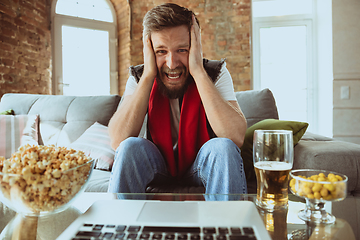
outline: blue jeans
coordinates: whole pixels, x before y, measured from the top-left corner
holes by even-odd
[[[243,166],[243,162],[240,153],[240,149],[230,140],[226,138],[214,138],[205,143],[199,151],[193,164],[180,179],[172,177],[167,170],[166,162],[155,144],[145,138],[130,137],[122,142],[117,149],[115,155],[115,159],[111,174],[108,192],[115,193],[143,193],[150,182],[158,182],[167,183],[170,181],[178,181],[182,184],[194,186],[204,186],[206,190],[205,194],[230,194],[247,193],[246,179]]]

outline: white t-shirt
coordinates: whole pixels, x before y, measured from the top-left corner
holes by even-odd
[[[226,67],[226,63],[224,63],[220,71],[218,79],[215,84],[215,86],[219,92],[222,97],[227,101],[236,101],[236,97],[234,91],[232,78],[227,68]],[[179,127],[180,117],[179,99],[170,99],[170,109],[172,113],[171,118],[171,126],[173,146],[176,147],[177,143]],[[127,82],[125,90],[123,96],[132,95],[137,87],[137,82],[134,76],[130,76]]]

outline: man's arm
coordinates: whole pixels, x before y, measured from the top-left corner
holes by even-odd
[[[144,36],[144,70],[137,87],[132,95],[125,96],[119,108],[110,120],[109,125],[109,133],[111,141],[111,147],[115,150],[121,142],[129,137],[137,137],[139,134],[147,111],[149,98],[150,94],[157,71],[154,52],[151,43],[149,36]]]
[[[247,126],[245,118],[239,106],[237,101],[225,101],[218,91],[205,70],[203,66],[203,62],[200,29],[193,16],[193,25],[191,29],[191,45],[189,57],[189,70],[195,81],[198,91],[203,103],[208,120],[214,132],[217,136],[231,139],[237,146],[241,147],[243,143]]]

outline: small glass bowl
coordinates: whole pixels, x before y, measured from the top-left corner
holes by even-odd
[[[0,201],[16,212],[28,216],[42,216],[63,211],[68,207],[73,199],[82,192],[83,192],[94,167],[95,159],[92,159],[83,164],[64,171],[57,171],[56,174],[49,175],[35,174],[13,174],[0,172]]]
[[[299,218],[305,221],[326,224],[335,223],[336,217],[325,211],[325,203],[328,201],[340,201],[346,198],[348,177],[342,174],[334,172],[322,170],[305,169],[303,170],[292,170],[290,173],[290,191],[294,194],[305,199],[306,201],[306,207],[298,213]]]

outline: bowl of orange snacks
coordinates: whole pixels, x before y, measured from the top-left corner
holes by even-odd
[[[340,201],[346,198],[348,177],[342,174],[334,172],[322,170],[304,169],[306,170],[292,170],[290,173],[290,182],[289,180],[290,191],[297,196],[304,198],[306,201],[306,207],[298,213],[299,218],[305,221],[328,224],[326,223],[335,223],[336,217],[325,211],[325,203],[329,201]]]

